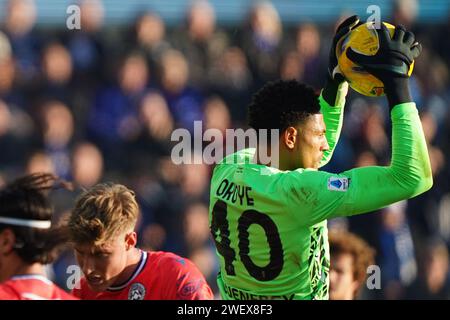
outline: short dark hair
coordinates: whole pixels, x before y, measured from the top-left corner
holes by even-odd
[[[48,197],[47,191],[53,189],[57,183],[62,186],[66,185],[55,176],[47,173],[37,173],[22,177],[5,186],[0,192],[0,217],[5,218],[23,219],[24,220],[51,221],[53,214],[53,208]],[[21,226],[0,222],[0,231],[9,228],[15,234],[16,240],[16,246],[14,250],[23,261],[30,264],[36,262],[44,264],[51,263],[55,257],[55,249],[61,244],[67,241],[67,234],[66,230],[59,228],[40,229],[27,226]]]
[[[258,91],[254,95],[248,108],[249,114],[249,124],[254,130],[265,129],[279,129],[281,133],[290,126],[294,126],[301,122],[311,115],[320,113],[320,106],[318,97],[313,88],[294,80],[277,80],[266,84]]]

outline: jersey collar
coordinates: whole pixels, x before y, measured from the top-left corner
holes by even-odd
[[[139,262],[138,265],[133,273],[128,280],[121,284],[114,286],[109,287],[107,290],[110,291],[116,291],[121,290],[127,287],[140,273],[145,266],[146,262],[148,258],[148,253],[145,251],[141,251],[141,257]]]
[[[52,281],[51,281],[43,275],[37,274],[25,274],[23,275],[16,275],[11,277],[10,280],[14,280],[12,281],[19,280],[38,280],[43,282],[49,285],[53,284]]]

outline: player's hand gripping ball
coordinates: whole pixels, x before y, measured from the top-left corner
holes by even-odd
[[[360,66],[351,61],[346,55],[346,51],[350,46],[355,52],[370,56],[375,55],[378,50],[379,46],[378,34],[375,29],[373,23],[364,23],[354,29],[345,37],[340,42],[336,47],[336,53],[340,70],[349,83],[350,87],[362,95],[375,97],[384,95],[384,85],[380,80],[366,71]],[[391,37],[393,36],[395,27],[389,23],[383,22],[388,29]],[[414,60],[409,67],[408,76],[411,76],[414,66]]]

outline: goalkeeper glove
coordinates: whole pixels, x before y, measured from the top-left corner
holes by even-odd
[[[386,94],[388,98],[391,108],[395,105],[400,103],[412,101],[409,90],[407,78],[411,63],[420,55],[422,48],[421,44],[415,41],[414,34],[405,30],[402,26],[396,26],[392,39],[387,28],[382,22],[380,28],[376,30],[379,40],[379,48],[375,55],[369,56],[355,52],[352,48],[348,48],[346,54],[349,59],[360,66],[383,82]]]
[[[343,82],[345,80],[340,70],[338,65],[338,61],[336,51],[337,48],[345,38],[353,29],[362,24],[359,19],[358,15],[355,15],[348,18],[341,23],[338,27],[333,38],[331,47],[329,55],[328,72],[330,78],[339,82]]]
[[[350,32],[355,28],[361,24],[358,16],[354,15],[346,19],[339,25],[333,38],[329,54],[328,73],[327,81],[322,94],[323,97],[327,103],[333,106],[340,105],[344,102],[340,101],[345,97],[348,91],[348,84],[345,79],[340,70],[336,53],[336,49]]]

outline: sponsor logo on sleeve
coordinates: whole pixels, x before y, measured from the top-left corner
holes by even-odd
[[[347,178],[330,177],[328,180],[328,185],[327,183],[328,190],[333,191],[338,191],[345,192],[348,190],[349,184],[349,179]]]

